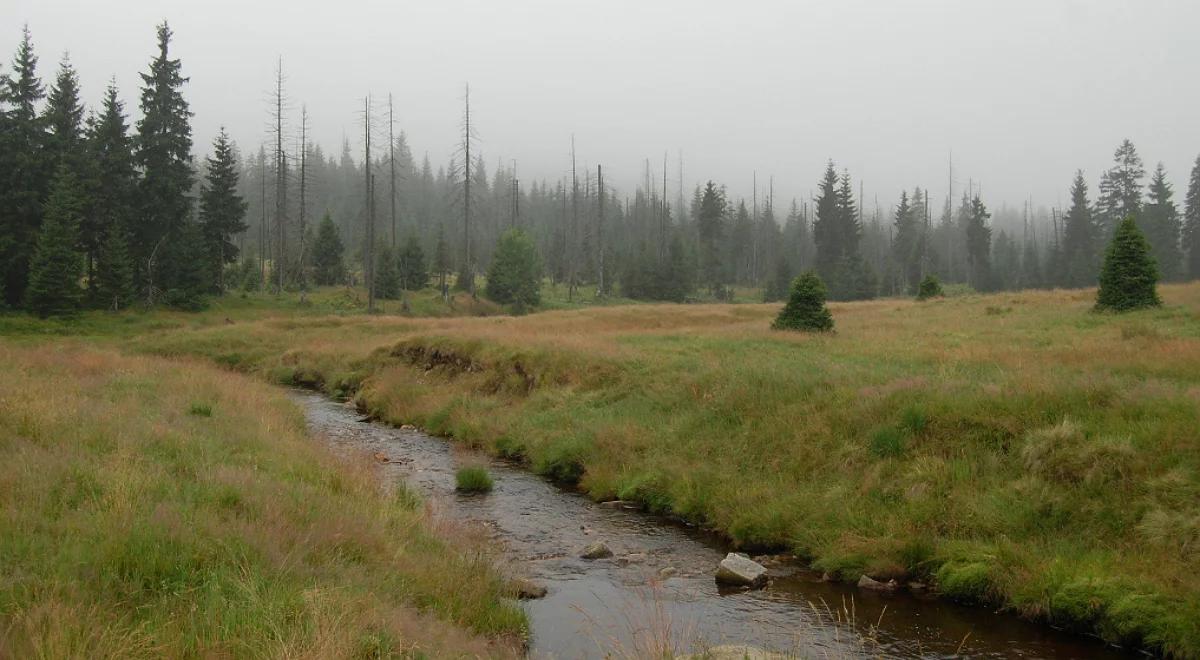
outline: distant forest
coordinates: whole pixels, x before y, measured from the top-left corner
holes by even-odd
[[[1179,202],[1161,164],[1149,171],[1132,143],[1126,139],[1115,149],[1113,165],[1092,186],[1082,172],[1064,173],[1067,208],[1036,207],[1030,202],[990,209],[972,184],[950,199],[933,200],[919,185],[894,200],[866,202],[850,173],[829,162],[812,199],[776,199],[772,179],[758,179],[751,199],[730,196],[719,182],[705,182],[684,195],[679,165],[646,161],[642,182],[631,192],[607,185],[603,167],[582,168],[572,153],[568,174],[560,180],[518,180],[514,166],[494,165],[477,148],[466,87],[459,146],[448,163],[415,157],[394,121],[390,96],[363,99],[359,138],[331,154],[308,139],[310,117],[287,102],[282,65],[272,85],[271,130],[262,144],[240,149],[223,133],[212,137],[208,157],[195,158],[183,64],[170,56],[171,31],[164,22],[157,30],[157,48],[142,78],[134,124],[113,82],[98,109],[83,107],[78,76],[65,55],[51,84],[43,84],[28,28],[0,85],[0,301],[46,315],[84,307],[117,308],[137,303],[194,306],[200,297],[232,289],[302,289],[321,282],[367,283],[404,254],[425,261],[419,270],[474,291],[476,276],[486,273],[504,231],[520,230],[535,244],[543,274],[578,296],[617,295],[640,300],[731,300],[733,287],[760,288],[766,301],[782,299],[796,274],[812,269],[824,280],[834,301],[912,294],[927,275],[980,291],[1094,286],[1105,245],[1119,221],[1132,214],[1148,238],[1164,281],[1200,278],[1200,156]],[[345,246],[330,271],[330,242]],[[323,219],[334,231],[317,232]]]

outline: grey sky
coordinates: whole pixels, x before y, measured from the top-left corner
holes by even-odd
[[[335,154],[345,134],[359,156],[357,115],[364,93],[395,94],[398,125],[406,131],[417,160],[426,150],[437,164],[454,152],[464,82],[470,81],[475,119],[489,166],[517,159],[522,178],[556,178],[567,168],[570,136],[574,132],[581,162],[604,164],[609,180],[627,191],[641,177],[645,157],[659,176],[664,149],[670,152],[669,192],[674,198],[676,151],[683,149],[686,187],[708,177],[727,184],[734,193],[749,195],[752,173],[757,170],[761,189],[774,174],[777,200],[809,195],[828,157],[866,183],[866,195],[890,207],[901,187],[928,186],[940,208],[947,184],[947,154],[953,149],[957,186],[981,180],[986,202],[1018,204],[1030,194],[1040,206],[1064,199],[1074,169],[1083,167],[1093,188],[1121,138],[1131,137],[1150,170],[1161,159],[1180,194],[1200,146],[1200,3],[1195,0],[1050,0],[870,2],[591,0],[328,2],[132,1],[116,3],[7,0],[0,7],[0,40],[6,72],[24,21],[30,25],[47,82],[62,52],[69,48],[89,103],[96,103],[109,76],[115,74],[129,109],[136,114],[137,76],[154,52],[154,25],[165,16],[176,33],[176,53],[183,61],[197,144],[204,150],[219,125],[226,124],[242,149],[253,149],[265,136],[267,94],[277,56],[282,56],[292,100],[307,103],[316,139]]]

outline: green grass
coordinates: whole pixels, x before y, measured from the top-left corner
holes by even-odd
[[[332,657],[517,655],[527,622],[490,563],[467,539],[434,536],[417,499],[403,490],[384,495],[369,464],[341,461],[307,435],[302,416],[283,394],[264,384],[207,366],[127,356],[68,343],[31,347],[0,344],[5,375],[0,384],[0,528],[0,657]]]
[[[459,492],[470,493],[485,493],[489,492],[493,489],[494,485],[493,481],[486,468],[479,466],[466,466],[457,470],[456,475],[456,488]]]
[[[304,385],[355,398],[374,415],[396,423],[413,423],[471,446],[518,458],[540,473],[576,485],[597,499],[632,499],[719,530],[738,545],[787,548],[848,581],[862,575],[930,580],[948,597],[977,602],[1177,657],[1200,657],[1200,583],[1190,579],[1200,568],[1200,284],[1162,286],[1165,308],[1121,315],[1091,313],[1092,291],[1028,292],[982,295],[966,291],[920,303],[900,299],[831,305],[839,332],[828,336],[784,336],[767,329],[778,305],[602,305],[519,317],[414,318],[300,314],[148,331],[109,340],[130,350],[206,359],[277,382]]]

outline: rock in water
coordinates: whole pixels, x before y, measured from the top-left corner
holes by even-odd
[[[584,549],[580,556],[584,559],[598,559],[612,557],[614,552],[603,542],[597,542],[589,545]]]
[[[715,579],[720,583],[739,586],[760,587],[764,586],[766,582],[766,568],[743,555],[735,553],[729,553],[720,563]]]
[[[886,583],[875,580],[864,574],[860,578],[857,584],[857,588],[880,591],[892,591],[896,589],[898,585],[894,579],[890,580]]]
[[[518,579],[513,582],[513,586],[519,599],[539,599],[545,597],[547,593],[546,587],[526,579]]]

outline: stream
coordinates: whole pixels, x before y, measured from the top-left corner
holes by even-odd
[[[342,452],[357,452],[389,459],[380,465],[385,480],[403,480],[431,501],[440,516],[485,527],[514,569],[549,590],[545,598],[523,601],[531,624],[530,658],[599,658],[615,648],[617,657],[639,657],[648,654],[648,640],[670,637],[681,652],[712,645],[745,644],[807,657],[940,658],[1128,658],[1134,654],[1007,615],[907,592],[879,593],[821,580],[820,575],[789,561],[767,561],[772,583],[764,590],[747,591],[719,589],[713,577],[718,563],[730,549],[718,537],[680,523],[617,506],[599,504],[510,463],[490,459],[489,466],[496,487],[487,495],[461,495],[455,492],[454,473],[463,461],[480,462],[489,459],[419,431],[361,421],[362,415],[353,408],[314,393],[297,391],[291,396],[304,409],[310,430]],[[611,559],[587,560],[578,558],[582,547],[599,540],[615,552]]]

